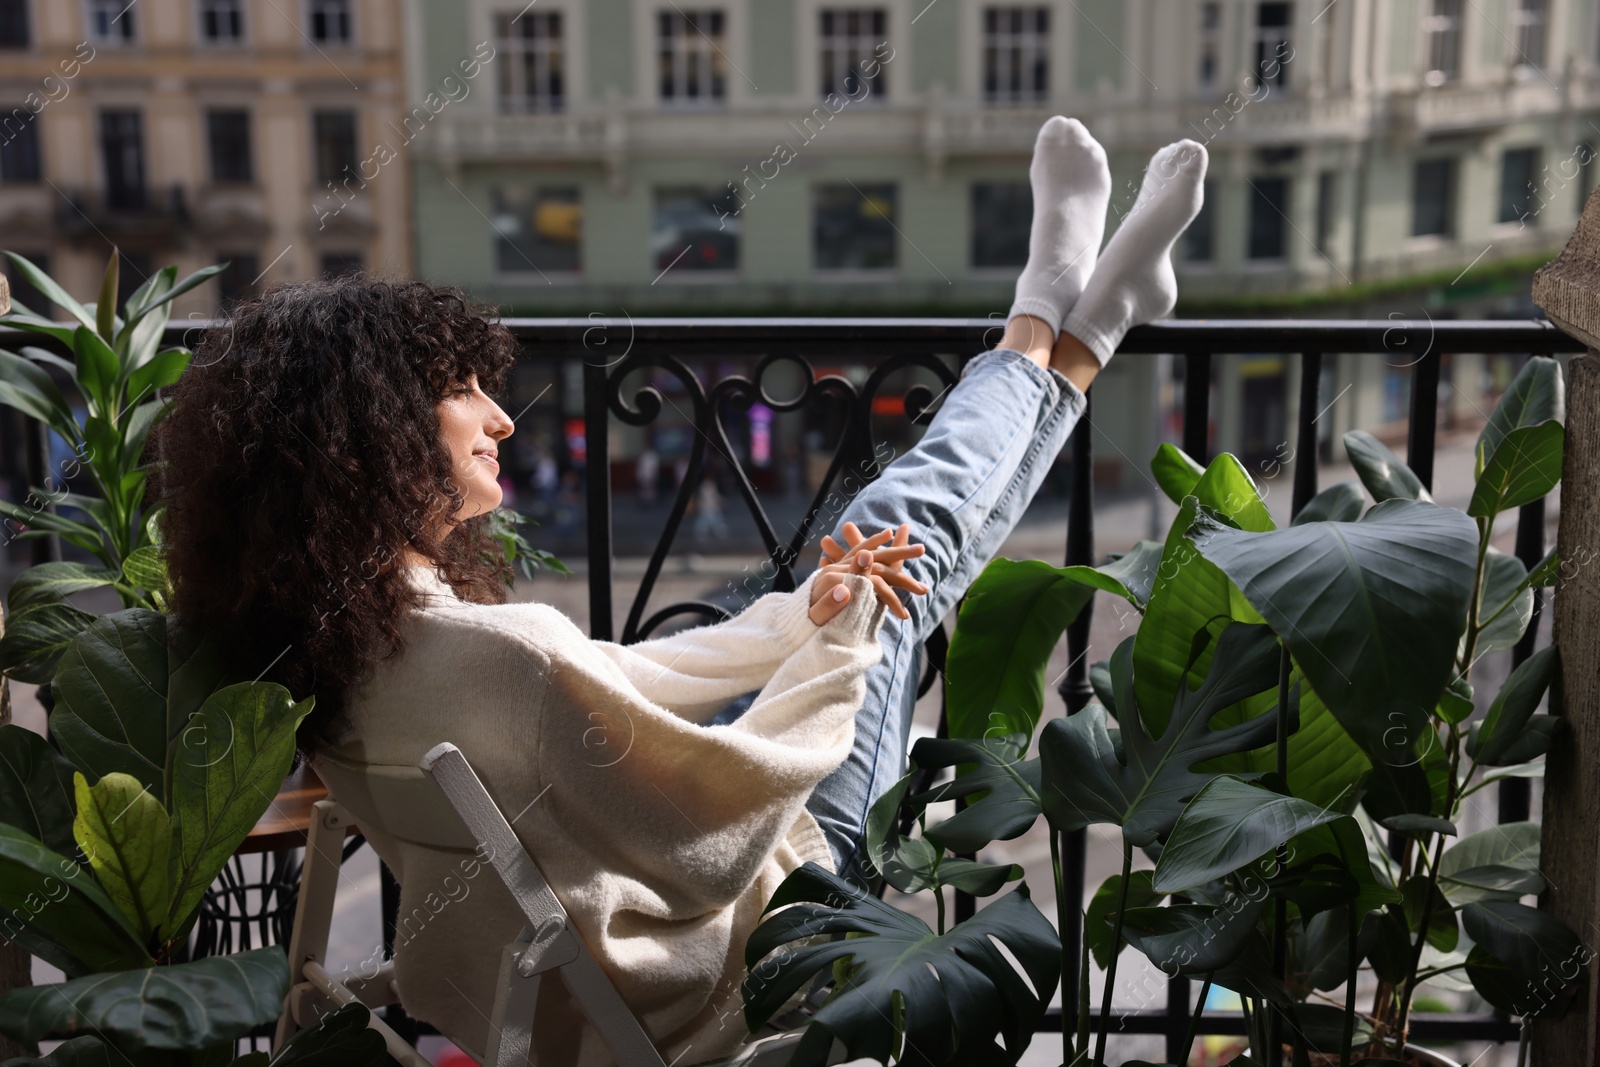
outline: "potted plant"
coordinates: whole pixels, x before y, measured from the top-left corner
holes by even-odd
[[[1079,969],[1078,1032],[1064,1036],[1068,1063],[1102,1064],[1117,955],[1128,942],[1163,969],[1240,993],[1256,1057],[1284,1042],[1304,1056],[1330,1048],[1347,1065],[1358,1046],[1379,1057],[1402,1045],[1417,986],[1462,971],[1485,1000],[1523,1015],[1560,1009],[1566,981],[1549,1004],[1529,1000],[1576,937],[1516,897],[1538,890],[1533,823],[1507,828],[1522,854],[1478,834],[1445,848],[1457,810],[1475,788],[1509,774],[1527,775],[1554,735],[1556,719],[1533,714],[1554,670],[1555,652],[1544,651],[1517,670],[1479,723],[1471,727],[1470,663],[1486,650],[1514,644],[1526,625],[1532,589],[1555,579],[1553,554],[1531,572],[1488,545],[1495,514],[1546,494],[1560,475],[1561,385],[1554,361],[1533,360],[1501,402],[1479,442],[1477,490],[1467,513],[1436,506],[1405,466],[1367,434],[1347,435],[1346,446],[1377,504],[1368,510],[1357,486],[1337,485],[1315,498],[1289,528],[1277,531],[1252,478],[1231,455],[1202,468],[1168,445],[1154,459],[1156,478],[1181,507],[1164,543],[1147,542],[1100,569],[995,559],[962,601],[945,671],[951,739],[919,741],[912,756],[917,768],[954,768],[954,781],[907,797],[908,777],[874,811],[868,851],[878,876],[906,892],[954,886],[991,894],[1020,873],[959,859],[1047,819],[1055,857],[1061,834],[1102,822],[1122,829],[1124,868],[1097,891],[1086,912],[1081,958],[1046,962],[1062,943],[1018,889],[948,931],[936,931],[816,868],[801,868],[779,890],[748,947],[747,1020],[761,1023],[824,964],[833,963],[835,987],[794,1062],[819,1063],[835,1037],[853,1054],[917,1063],[1015,1062],[1064,968]],[[1090,673],[1099,704],[1043,724],[1036,758],[1025,758],[1042,713],[1048,652],[1096,589],[1125,598],[1140,615],[1138,630]],[[1363,964],[1378,972],[1380,1009],[1360,1018],[1350,997],[1342,1007],[1307,1002],[1310,992],[1347,986]],[[953,817],[902,836],[893,812],[903,799],[915,812],[951,797],[970,802]],[[1087,982],[1091,955],[1108,970],[1098,1033],[1092,1033]],[[1030,979],[994,962],[989,936],[1008,946]],[[829,932],[855,937],[783,952],[789,941]],[[1383,833],[1402,835],[1401,859],[1387,861]],[[1156,859],[1154,871],[1132,869],[1135,847]]]

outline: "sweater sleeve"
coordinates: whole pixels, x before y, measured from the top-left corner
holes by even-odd
[[[809,617],[811,593],[820,571],[813,571],[794,591],[765,593],[732,619],[626,645],[603,641],[592,642],[597,650],[616,664],[642,696],[679,716],[697,722],[706,720],[733,698],[765,686],[780,666],[820,629]],[[874,596],[869,583],[867,596]]]

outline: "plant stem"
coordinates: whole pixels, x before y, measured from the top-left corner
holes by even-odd
[[[1348,971],[1344,1022],[1341,1042],[1340,1067],[1350,1067],[1354,1032],[1356,987],[1360,960],[1358,949],[1358,940],[1361,918],[1352,904],[1347,909],[1347,937]]]
[[[1400,1051],[1403,1056],[1406,1040],[1409,1012],[1422,952],[1425,945],[1437,890],[1438,870],[1445,844],[1445,836],[1439,833],[1437,840],[1420,918],[1420,925],[1403,989],[1400,994],[1395,1030],[1400,1044]]]
[[[1191,1061],[1193,1046],[1197,1038],[1203,1013],[1213,981],[1214,972],[1207,972],[1201,988],[1197,1004],[1195,1008],[1190,1022],[1181,1063],[1187,1065]]]
[[[942,936],[945,932],[945,909],[944,886],[935,886],[935,897],[937,913],[937,933]]]
[[[1122,941],[1123,923],[1131,877],[1132,845],[1124,835],[1123,842],[1123,865],[1110,959],[1108,963],[1097,1037],[1095,1061],[1103,1065],[1108,1032],[1115,978]]]
[[[1282,786],[1287,789],[1288,757],[1288,724],[1289,694],[1292,662],[1288,646],[1280,640],[1280,670],[1276,716],[1276,769]],[[1280,894],[1275,894],[1274,904],[1273,955],[1273,972],[1275,977],[1287,981],[1287,898]],[[1281,1028],[1281,1011],[1275,1007],[1269,1007],[1271,1047],[1265,1051],[1264,1061],[1268,1067],[1277,1067],[1282,1063]],[[1281,875],[1288,864],[1287,846],[1279,845],[1275,858],[1275,875]]]
[[[1052,828],[1048,832],[1051,862],[1056,898],[1058,937],[1061,951],[1061,974],[1060,983],[1063,1017],[1074,1006],[1067,1004],[1069,966],[1076,966],[1077,960],[1069,959],[1069,939],[1064,936],[1070,919],[1066,905],[1064,879],[1060,855],[1060,832]],[[1063,1041],[1068,1041],[1064,1026]]]

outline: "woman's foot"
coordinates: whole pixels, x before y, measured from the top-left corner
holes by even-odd
[[[1015,299],[1007,320],[1028,314],[1046,322],[1052,336],[1078,300],[1093,272],[1103,236],[1112,183],[1104,150],[1078,120],[1055,116],[1046,121],[1039,131],[1029,174],[1034,198],[1028,261],[1016,284]]]
[[[1157,151],[1145,174],[1136,203],[1106,247],[1080,299],[1060,327],[1080,340],[1104,366],[1130,328],[1168,315],[1177,301],[1177,285],[1171,262],[1172,246],[1198,213],[1203,201],[1203,184],[1209,159],[1205,147],[1187,138]]]

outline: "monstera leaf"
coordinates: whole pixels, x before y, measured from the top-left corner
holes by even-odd
[[[1270,714],[1222,729],[1212,729],[1212,719],[1227,706],[1277,686],[1279,644],[1266,626],[1232,623],[1217,640],[1209,672],[1197,690],[1181,689],[1160,735],[1146,735],[1140,714],[1123,714],[1119,745],[1109,732],[1104,709],[1094,705],[1073,716],[1048,722],[1040,738],[1044,812],[1056,830],[1071,831],[1104,821],[1119,825],[1129,843],[1141,847],[1162,838],[1174,825],[1185,805],[1213,776],[1194,771],[1195,765],[1215,757],[1259,747],[1274,738],[1277,720]],[[1133,706],[1132,681],[1116,676],[1118,707]]]
[[[1031,828],[1041,811],[1039,759],[1023,760],[1029,737],[1020,733],[979,739],[921,739],[914,745],[912,757],[919,768],[939,768],[968,765],[973,768],[951,782],[908,798],[918,806],[981,794],[981,798],[952,817],[927,830],[928,839],[955,853],[970,854],[997,840],[1011,840]]]
[[[133,608],[100,617],[81,634],[63,656],[53,684],[57,703],[50,717],[51,734],[74,765],[93,781],[113,771],[128,774],[141,782],[162,804],[170,806],[169,753],[172,743],[222,679],[222,664],[203,647],[198,635],[158,612]]]
[[[899,833],[899,816],[914,772],[904,777],[872,806],[868,816],[865,845],[869,859],[888,884],[903,893],[913,893],[926,889],[937,891],[945,884],[976,896],[988,896],[998,891],[1006,882],[1020,879],[1024,873],[1019,865],[995,865],[945,855],[945,850],[927,838],[910,838]]]
[[[936,935],[922,920],[884,903],[810,862],[789,875],[767,906],[779,910],[754,931],[745,947],[749,974],[742,986],[747,1021],[754,1030],[785,1004],[814,974],[837,961],[849,960],[849,977],[814,1017],[791,1062],[796,1067],[823,1067],[835,1038],[844,1043],[848,1057],[888,1062],[901,1047],[900,1064],[1015,1064],[1031,1037],[1059,980],[1060,944],[1053,928],[1032,903],[1023,884],[943,935]],[[803,947],[762,960],[785,944],[820,934],[866,935]],[[997,946],[997,941],[1020,963],[1025,979]]]
[[[1266,533],[1241,531],[1202,517],[1193,534],[1198,551],[1224,571],[1292,650],[1294,661],[1317,695],[1369,756],[1389,756],[1395,737],[1419,739],[1453,675],[1457,640],[1465,625],[1476,569],[1478,541],[1475,523],[1460,512],[1413,500],[1389,500],[1374,507],[1358,522],[1318,522]]]

